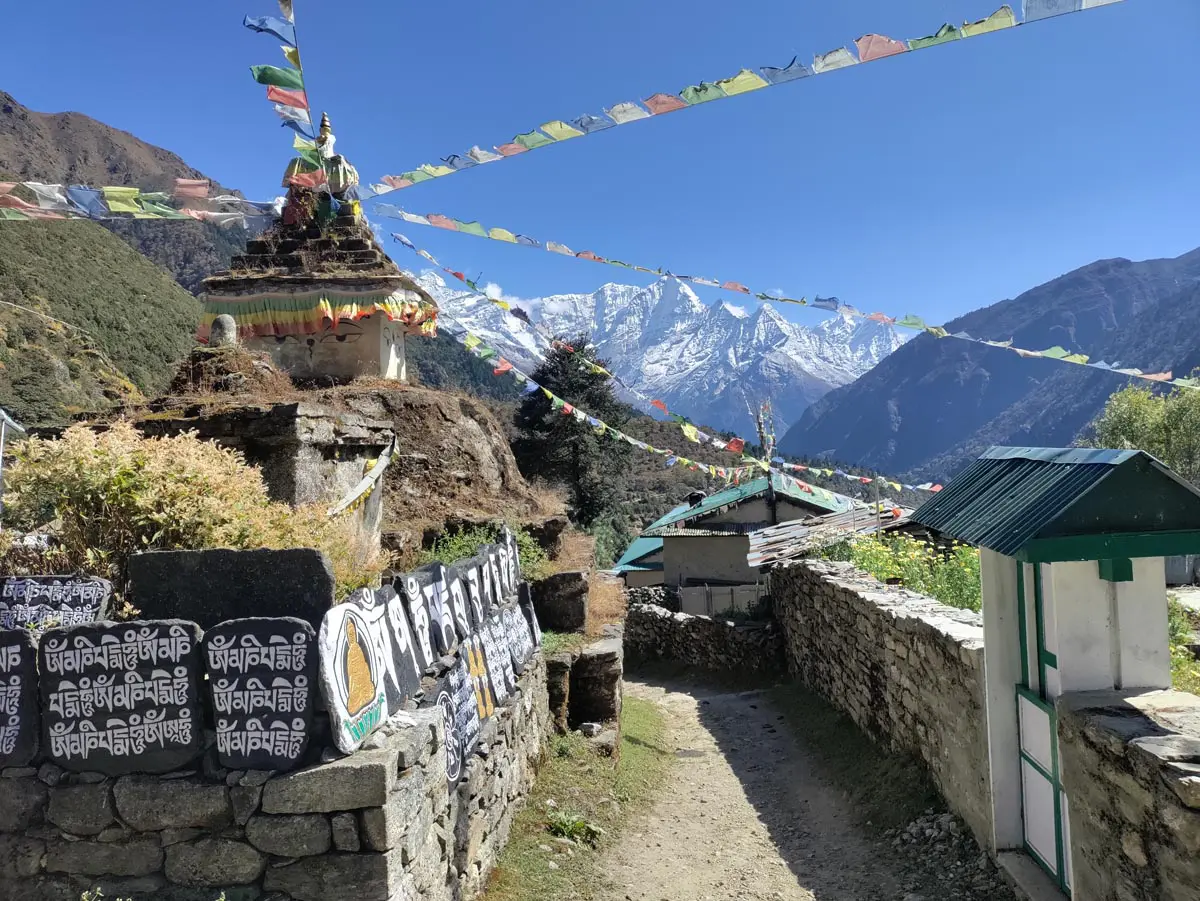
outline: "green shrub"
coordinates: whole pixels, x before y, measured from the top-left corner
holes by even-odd
[[[6,469],[5,526],[24,532],[49,527],[56,539],[56,546],[36,561],[17,548],[0,549],[0,573],[23,574],[33,570],[86,571],[111,579],[119,589],[124,585],[128,558],[135,552],[162,549],[315,547],[330,558],[341,591],[345,593],[373,581],[389,562],[366,545],[349,519],[330,519],[321,505],[293,507],[270,500],[260,471],[246,463],[240,454],[201,440],[191,433],[165,438],[147,438],[122,421],[102,432],[78,425],[67,430],[59,440],[32,438],[15,447],[13,463]]]
[[[460,560],[474,556],[483,545],[495,543],[500,539],[500,524],[483,524],[451,533],[446,533],[438,537],[430,548],[422,550],[417,556],[415,565],[419,566],[435,562],[441,562],[448,565]],[[545,551],[527,530],[520,528],[514,530],[523,578],[532,581],[540,580],[551,573],[550,561]]]
[[[934,598],[944,604],[978,612],[981,608],[980,560],[978,549],[966,544],[956,543],[946,552],[906,535],[891,535],[882,539],[864,538],[831,546],[825,556],[829,559],[847,560],[880,580],[899,579],[902,586]]]

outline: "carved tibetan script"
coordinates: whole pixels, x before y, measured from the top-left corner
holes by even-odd
[[[179,620],[156,620],[50,629],[41,637],[38,652],[45,750],[54,762],[73,771],[92,771],[112,775],[167,772],[182,768],[203,750],[203,727],[199,688],[201,667],[199,626]]]
[[[307,748],[312,727],[317,671],[315,632],[307,622],[294,618],[250,618],[223,622],[205,634],[204,657],[216,728],[218,756],[222,766],[238,769],[287,770],[299,765]]]

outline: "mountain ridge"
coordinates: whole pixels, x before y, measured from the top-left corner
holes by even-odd
[[[856,379],[905,340],[889,325],[834,316],[812,327],[791,323],[768,303],[750,310],[728,302],[705,305],[688,285],[666,276],[645,287],[608,283],[589,293],[553,295],[521,302],[534,324],[556,335],[588,334],[621,381],[697,421],[744,434],[753,433],[752,407],[769,397],[779,415],[789,422],[831,389]],[[451,287],[434,271],[414,276],[437,299],[447,315],[498,348],[520,366],[532,366],[540,358],[544,341],[535,330],[485,299]]]

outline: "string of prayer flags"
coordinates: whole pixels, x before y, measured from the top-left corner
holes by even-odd
[[[246,16],[243,23],[245,27],[259,33],[267,34],[283,42],[282,50],[288,66],[259,65],[250,67],[254,80],[267,87],[267,98],[282,121],[282,125],[311,140],[315,135],[304,78],[295,25],[294,6],[292,0],[278,0],[282,18],[267,16],[256,17]]]
[[[625,101],[604,109],[602,114],[588,113],[571,120],[554,119],[529,132],[517,135],[509,142],[496,146],[493,152],[474,147],[466,156],[450,155],[444,161],[470,159],[473,164],[492,162],[570,139],[710,102],[857,65],[1011,28],[1021,24],[1010,5],[1005,5],[985,18],[959,27],[947,23],[932,34],[908,40],[901,40],[873,33],[864,35],[854,42],[854,51],[845,46],[814,56],[811,65],[804,65],[797,57],[784,67],[765,66],[754,69],[744,68],[733,76],[686,87],[678,93],[654,93],[639,102]],[[1105,6],[1122,0],[1024,0],[1024,24],[1055,16]],[[392,184],[387,177],[371,188],[380,194],[420,183],[404,174],[399,180],[404,184]],[[449,165],[443,175],[473,167],[469,165]]]
[[[462,228],[463,223],[441,214],[415,215],[391,204],[380,204],[375,208],[380,214],[414,224],[432,226],[515,245],[543,249],[560,255],[624,268],[751,296],[764,303],[784,303],[815,308],[847,317],[876,322],[925,333],[939,339],[949,337],[997,348],[1011,350],[1026,358],[1037,357],[1105,369],[1145,380],[1162,381],[1161,374],[1148,374],[1136,369],[1119,370],[1091,363],[1085,355],[1071,353],[1062,348],[1051,348],[1041,352],[1012,347],[1012,342],[979,339],[962,332],[950,333],[941,326],[929,326],[922,317],[910,314],[898,318],[879,311],[864,312],[835,298],[794,298],[753,290],[740,282],[682,274],[660,267],[654,268],[608,259],[589,250],[574,252],[566,245],[553,241],[544,242],[504,229],[488,229],[478,223],[470,223],[471,228]],[[496,237],[497,232],[515,237],[515,242]],[[1174,380],[1178,387],[1192,388],[1184,381]],[[406,237],[401,242],[412,246]],[[459,277],[458,273],[446,269],[451,274]],[[1165,381],[1172,381],[1168,373]]]

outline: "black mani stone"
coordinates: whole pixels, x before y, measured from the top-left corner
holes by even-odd
[[[0,586],[0,630],[30,629],[39,634],[51,627],[67,627],[101,621],[107,614],[113,587],[110,582],[98,576],[48,576],[12,577],[3,580]]]
[[[36,659],[37,643],[34,635],[26,630],[2,630],[0,634],[0,768],[27,766],[38,752],[40,728],[37,667]]]
[[[202,752],[205,739],[199,683],[203,670],[200,628],[194,623],[178,620],[151,620],[81,626],[46,631],[38,645],[43,749],[52,761],[68,770],[117,776],[136,773],[157,774],[184,768]]]
[[[318,661],[314,630],[306,621],[296,618],[249,618],[224,622],[207,632],[202,646],[217,736],[217,752],[221,765],[227,768],[282,771],[294,768],[302,762],[312,730],[316,693]]]

